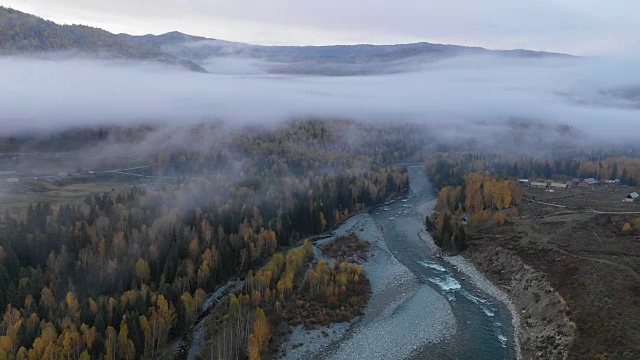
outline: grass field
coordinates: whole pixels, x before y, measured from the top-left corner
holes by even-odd
[[[104,171],[137,166],[147,165],[142,159],[136,156],[124,154],[96,153],[76,150],[73,152],[30,152],[0,153],[0,214],[10,213],[14,214],[27,208],[31,204],[41,203],[76,202],[84,200],[87,195],[110,192],[114,189],[147,182],[140,177],[104,173]],[[12,178],[19,178],[19,183],[11,183],[7,181]],[[76,175],[69,177],[65,175],[71,173]],[[89,175],[96,172],[102,174],[96,175]]]
[[[96,176],[94,177],[82,177],[74,181],[56,182],[52,182],[45,180],[32,180],[22,181],[17,184],[0,184],[0,214],[10,213],[15,214],[22,210],[27,209],[30,204],[45,203],[73,203],[83,201],[87,195],[100,194],[113,191],[112,190],[139,184],[145,184],[145,182],[139,178],[124,176]]]

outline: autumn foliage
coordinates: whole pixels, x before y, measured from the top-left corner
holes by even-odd
[[[436,213],[426,219],[427,228],[433,231],[436,243],[440,246],[449,250],[461,251],[465,248],[467,233],[464,226],[471,225],[484,225],[503,226],[507,218],[506,210],[520,204],[522,200],[522,189],[516,180],[499,180],[492,176],[480,173],[472,173],[464,176],[462,186],[445,186],[440,191],[436,207]]]
[[[290,250],[285,253],[276,253],[265,266],[255,272],[249,271],[241,288],[232,292],[226,302],[216,308],[208,319],[208,336],[211,340],[202,355],[207,358],[238,358],[261,359],[270,358],[274,350],[287,334],[291,326],[302,325],[308,328],[351,320],[355,316],[361,315],[370,295],[370,285],[365,273],[360,265],[343,261],[316,259],[310,242],[306,241],[303,246]]]
[[[127,187],[112,192],[89,196],[81,203],[35,204],[24,212],[5,217],[0,232],[0,333],[0,353],[10,359],[157,358],[171,338],[179,337],[198,317],[206,297],[222,283],[248,274],[245,288],[236,295],[237,306],[228,314],[223,331],[212,337],[227,345],[213,346],[228,359],[247,352],[256,314],[255,307],[261,307],[274,330],[279,309],[288,309],[303,284],[302,279],[312,258],[305,249],[277,255],[278,251],[296,245],[303,239],[331,228],[356,211],[384,202],[408,190],[407,170],[390,164],[416,152],[406,139],[410,129],[357,126],[349,122],[300,121],[286,124],[279,128],[249,128],[238,131],[198,128],[191,134],[193,140],[211,134],[218,136],[216,146],[191,147],[187,144],[168,145],[146,155],[149,163],[155,164],[149,175],[190,174],[142,187]],[[73,141],[92,141],[111,137],[140,140],[135,132],[109,130],[64,133]],[[252,340],[263,353],[268,338],[255,335]],[[353,273],[349,271],[347,284],[334,285],[340,299],[342,287],[352,283]],[[344,271],[330,266],[332,277]],[[146,128],[140,130],[143,135],[152,130]]]

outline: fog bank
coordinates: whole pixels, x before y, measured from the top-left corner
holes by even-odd
[[[620,60],[600,59],[543,60],[488,57],[464,57],[421,65],[418,71],[388,75],[360,77],[313,77],[252,74],[251,66],[234,67],[235,75],[223,75],[192,73],[157,65],[126,63],[115,61],[25,59],[14,57],[0,58],[0,135],[37,130],[44,131],[75,126],[90,126],[96,124],[130,124],[154,122],[181,123],[199,123],[203,121],[222,121],[230,125],[272,123],[302,116],[334,117],[377,122],[418,122],[431,124],[450,136],[477,136],[515,120],[526,123],[568,124],[593,139],[615,141],[637,139],[637,120],[640,103],[640,74],[633,63]]]

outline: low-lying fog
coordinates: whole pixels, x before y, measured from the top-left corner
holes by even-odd
[[[199,74],[158,65],[99,60],[52,60],[0,57],[0,134],[92,124],[159,122],[201,122],[209,119],[234,124],[275,122],[301,116],[335,117],[371,121],[406,121],[431,123],[454,135],[477,136],[481,128],[498,127],[513,119],[571,125],[589,136],[603,140],[631,140],[639,137],[640,74],[630,62],[601,59],[528,59],[485,57],[463,57],[424,64],[416,71],[389,75],[354,77],[323,77],[283,76],[252,74],[252,67],[242,62],[237,68],[229,58],[223,62],[236,74]]]

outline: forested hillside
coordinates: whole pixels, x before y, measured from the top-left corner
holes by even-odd
[[[149,153],[149,161],[160,160],[155,174],[186,172],[191,175],[171,178],[150,186],[123,188],[112,193],[90,196],[81,204],[35,204],[24,213],[6,216],[6,227],[0,230],[0,289],[0,305],[4,312],[0,326],[0,359],[80,359],[97,358],[112,359],[155,358],[169,340],[191,325],[208,294],[223,282],[262,266],[278,250],[298,243],[307,236],[328,230],[352,213],[404,193],[409,188],[406,169],[390,166],[395,162],[412,157],[420,150],[420,140],[412,126],[383,126],[358,125],[348,122],[299,121],[276,129],[258,128],[231,131],[222,147],[165,147],[156,154]],[[204,158],[211,164],[198,175],[193,174],[203,163]],[[240,163],[240,174],[234,174],[228,164]],[[331,271],[347,272],[352,280],[357,271],[339,268]]]
[[[165,53],[156,48],[132,43],[104,30],[82,25],[61,25],[10,8],[0,7],[0,51],[9,54],[26,54],[71,51],[87,55],[97,55],[128,59],[156,61],[183,66],[195,71],[205,71],[194,63],[180,59]]]

